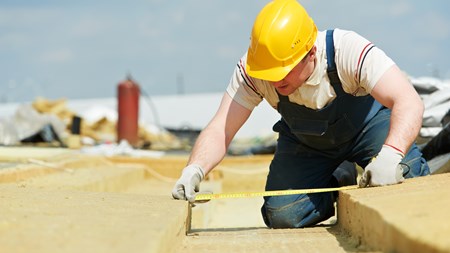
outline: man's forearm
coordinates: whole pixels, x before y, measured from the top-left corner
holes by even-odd
[[[384,144],[391,145],[405,154],[409,149],[411,145],[415,140],[421,128],[424,107],[421,99],[412,85],[396,64],[394,65],[386,71],[378,81],[372,90],[371,95],[382,104],[392,110],[389,132]]]
[[[224,157],[228,146],[225,141],[225,137],[224,133],[211,129],[206,128],[206,129],[202,131],[197,140],[193,148],[191,155],[189,159],[188,164],[197,164],[201,166],[205,172],[205,174],[209,173]]]
[[[399,103],[394,105],[392,109],[391,120],[390,126],[389,133],[386,139],[385,143],[393,146],[401,150],[405,155],[410,147],[417,137],[420,130],[422,124],[423,112],[423,104],[419,97],[416,101],[408,101],[405,103]]]
[[[226,154],[229,145],[237,132],[249,117],[252,111],[233,101],[231,97],[226,92],[222,99],[221,104],[213,119],[211,121],[200,134],[195,144],[188,162],[188,164],[199,164],[207,175],[217,164],[219,164]]]

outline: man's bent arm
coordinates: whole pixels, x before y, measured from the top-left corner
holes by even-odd
[[[231,142],[237,132],[250,116],[251,110],[248,109],[235,102],[226,92],[222,99],[220,106],[212,120],[209,123],[202,131],[197,139],[188,162],[188,164],[197,164],[201,166],[206,174],[210,172],[224,157]]]
[[[371,95],[382,104],[392,110],[390,126],[388,135],[385,141],[385,144],[391,145],[400,150],[405,154],[407,153],[411,145],[415,140],[421,128],[424,108],[423,103],[418,94],[407,78],[398,67],[399,66],[394,65],[384,73],[373,89]]]

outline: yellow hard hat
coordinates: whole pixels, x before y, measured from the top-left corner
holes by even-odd
[[[317,29],[313,21],[303,7],[295,0],[274,0],[265,6],[257,16],[253,26],[250,45],[247,54],[247,59],[246,70],[249,75],[255,78],[271,81],[278,81],[282,79],[301,61],[314,45],[317,35]]]

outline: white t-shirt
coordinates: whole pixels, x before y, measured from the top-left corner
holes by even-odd
[[[357,96],[361,96],[369,94],[377,82],[387,69],[396,64],[382,50],[374,46],[371,42],[354,32],[345,30],[335,29],[334,34],[335,60],[338,74],[345,92]],[[329,81],[327,73],[326,38],[326,31],[321,31],[318,34],[315,44],[317,48],[315,69],[312,74],[305,83],[289,96],[289,100],[294,103],[305,106],[312,109],[321,109],[333,100],[337,96]],[[227,88],[227,92],[236,102],[252,111],[264,98],[274,108],[276,109],[279,99],[275,88],[267,81],[251,77],[246,73],[245,68],[247,55],[245,54],[240,60],[237,65]]]

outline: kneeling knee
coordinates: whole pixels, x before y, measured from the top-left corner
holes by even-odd
[[[294,210],[279,210],[267,209],[263,206],[262,212],[263,214],[263,218],[267,226],[271,228],[296,228],[298,223],[301,221],[300,217],[292,212]]]
[[[275,206],[271,205],[270,201],[266,201],[261,210],[262,212],[263,218],[267,226],[271,228],[300,228],[314,225],[334,215],[334,207],[332,197],[320,200],[322,200],[320,205],[312,203],[309,198],[301,199],[286,205],[281,205]]]

